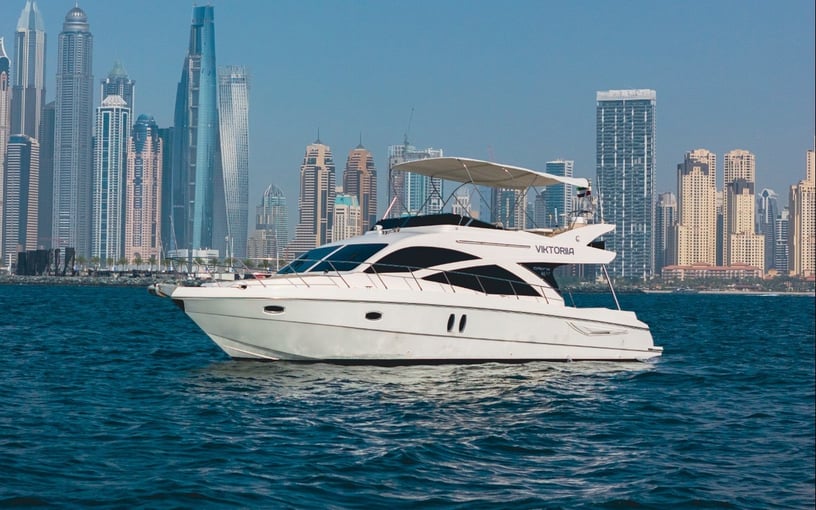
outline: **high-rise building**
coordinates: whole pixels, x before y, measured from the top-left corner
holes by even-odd
[[[97,111],[93,185],[93,194],[91,224],[91,256],[97,258],[104,265],[108,259],[118,261],[124,254],[124,184],[128,142],[130,136],[131,112],[123,98],[117,95],[105,97]]]
[[[124,67],[121,62],[117,60],[106,78],[101,81],[100,94],[100,98],[103,99],[111,95],[118,95],[124,100],[131,113],[135,112],[135,82],[130,79]]]
[[[7,151],[6,184],[5,188],[3,241],[4,265],[15,263],[18,251],[33,250],[37,248],[37,218],[39,155],[39,145],[36,139],[23,134],[10,136]]]
[[[788,274],[789,270],[789,210],[786,206],[775,220],[774,227],[774,240],[775,244],[774,253],[774,262],[772,267],[780,274]]]
[[[523,229],[526,225],[526,217],[527,209],[526,190],[521,189],[503,188],[493,188],[491,191],[491,200],[492,222],[502,225],[504,229]]]
[[[677,200],[674,194],[670,192],[658,194],[658,199],[656,204],[655,223],[655,269],[657,273],[660,273],[663,267],[676,264],[676,245],[675,238],[676,224],[678,209]]]
[[[273,262],[272,266],[277,268],[281,259],[288,240],[288,215],[285,195],[279,188],[271,184],[266,189],[262,197],[260,205],[256,207],[255,229],[248,241],[247,252],[250,259],[257,261]]]
[[[546,187],[543,193],[546,206],[546,214],[547,223],[540,227],[563,227],[567,226],[570,220],[570,215],[574,208],[574,200],[575,194],[574,187],[569,184],[554,184]],[[574,161],[570,160],[560,160],[548,161],[545,165],[545,172],[549,174],[568,177],[572,177],[574,169]]]
[[[362,219],[358,235],[368,230],[375,225],[378,220],[377,207],[377,175],[372,153],[361,144],[349,152],[343,177],[343,184],[344,192],[357,197],[361,209]]]
[[[401,145],[391,145],[388,149],[389,186],[388,190],[389,210],[387,217],[392,218],[408,215],[441,213],[443,201],[442,194],[442,180],[410,172],[392,170],[395,165],[403,162],[443,156],[443,150],[431,148],[420,150],[409,144],[407,140]]]
[[[717,265],[716,252],[717,248],[716,207],[716,155],[705,149],[696,149],[686,154],[683,163],[678,165],[678,208],[676,234],[676,253],[675,264],[681,266],[688,266],[699,264]]]
[[[546,189],[539,192],[536,192],[533,204],[533,218],[534,228],[546,228],[549,224],[547,215],[548,213],[546,201]]]
[[[174,249],[177,243],[173,240],[176,240],[175,227],[172,214],[173,208],[172,181],[174,173],[173,165],[174,159],[174,137],[175,129],[172,127],[158,128],[158,135],[161,140],[162,150],[162,169],[160,199],[161,203],[160,211],[161,231],[160,237],[162,245],[162,258],[168,257],[168,250]]]
[[[599,213],[604,221],[615,224],[616,229],[606,237],[606,248],[618,254],[610,266],[612,276],[619,278],[646,279],[653,275],[654,261],[654,238],[653,234],[655,179],[656,94],[655,90],[642,89],[638,90],[613,90],[596,92],[596,162],[597,172],[596,187],[599,193]]]
[[[218,74],[219,96],[219,113],[222,169],[224,182],[227,229],[226,253],[227,257],[243,259],[246,255],[248,229],[249,191],[249,78],[245,68],[238,66],[219,67]]]
[[[777,194],[773,190],[765,188],[757,197],[757,227],[756,231],[764,236],[764,253],[765,267],[763,268],[765,272],[774,267],[776,258],[775,253],[776,242],[775,237],[775,222],[779,214]]]
[[[816,274],[816,156],[813,150],[808,150],[806,157],[806,178],[790,188],[789,201],[790,216],[789,229],[789,259],[788,268],[792,276],[809,277]]]
[[[24,134],[30,137],[39,139],[40,119],[42,109],[45,102],[45,74],[46,40],[45,26],[35,0],[27,0],[18,21],[15,37],[15,45],[11,76],[13,82],[11,116],[11,134]]]
[[[10,126],[11,86],[9,74],[10,68],[10,62],[4,47],[4,39],[0,36],[0,261],[2,261],[3,247],[2,241],[3,237],[4,219],[3,215],[5,167],[6,148],[10,133]]]
[[[764,269],[764,236],[756,234],[755,210],[755,155],[746,150],[738,149],[727,152],[724,157],[723,220],[723,265],[743,264]]]
[[[350,238],[360,234],[362,230],[362,219],[361,208],[356,195],[352,195],[343,193],[338,193],[335,197],[334,210],[333,231],[332,235],[333,241],[337,241]]]
[[[63,24],[63,31],[59,34],[56,86],[52,240],[52,248],[74,247],[78,256],[88,256],[90,252],[91,222],[92,153],[93,97],[92,57],[93,39],[85,12],[77,6],[68,11]]]
[[[162,215],[161,208],[162,204],[161,195],[163,152],[163,146],[158,127],[152,116],[140,115],[134,125],[128,141],[125,194],[124,257],[129,261],[139,258],[146,261],[162,259],[161,220]]]
[[[335,167],[330,147],[322,143],[319,138],[314,143],[307,146],[300,171],[299,222],[296,227],[295,237],[286,249],[286,258],[291,259],[313,248],[332,241],[335,195]]]
[[[39,196],[38,207],[38,247],[48,249],[52,247],[53,203],[54,159],[55,129],[55,101],[51,101],[44,106],[42,111],[40,133],[40,140]]]
[[[214,6],[195,6],[193,12],[188,49],[177,90],[174,123],[174,151],[170,192],[172,201],[172,209],[162,214],[173,214],[172,221],[176,244],[171,245],[170,249],[177,256],[185,256],[179,250],[193,250],[192,256],[196,251],[224,248],[226,231],[226,207],[221,163],[217,93],[217,73],[215,51]]]

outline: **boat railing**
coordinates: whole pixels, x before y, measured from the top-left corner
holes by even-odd
[[[552,299],[547,292],[553,290],[551,286],[525,282],[521,280],[482,275],[467,271],[445,270],[439,271],[445,282],[429,280],[417,276],[417,272],[429,269],[417,266],[371,262],[362,263],[355,261],[326,260],[328,268],[321,271],[299,271],[291,267],[284,275],[291,275],[297,277],[285,279],[288,285],[311,287],[316,284],[313,276],[330,277],[328,281],[333,285],[351,288],[355,285],[350,280],[351,275],[366,274],[373,285],[389,290],[389,281],[393,282],[390,287],[395,288],[395,281],[401,281],[405,287],[421,291],[426,290],[427,286],[423,287],[423,283],[431,284],[436,283],[446,286],[453,293],[466,289],[477,290],[484,294],[493,294],[513,296],[517,299],[524,297],[534,297],[543,299],[548,305]],[[474,281],[475,285],[468,286],[456,285],[452,279],[458,279]],[[519,290],[525,286],[535,289],[537,295],[525,294]],[[502,286],[511,292],[490,292],[489,290]],[[345,268],[354,266],[353,273]],[[312,269],[315,264],[310,264],[307,268]],[[233,284],[237,282],[223,282]]]

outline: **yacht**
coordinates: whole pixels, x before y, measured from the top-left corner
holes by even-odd
[[[663,348],[655,346],[648,326],[632,312],[617,309],[568,306],[555,278],[555,269],[564,265],[592,265],[604,269],[616,256],[596,240],[614,229],[614,224],[594,223],[578,214],[567,228],[512,230],[463,215],[449,213],[383,219],[363,235],[323,245],[301,255],[270,277],[160,289],[159,295],[167,295],[231,358],[317,362],[386,364],[608,360],[645,360],[659,356]],[[394,168],[460,183],[514,189],[569,183],[588,191],[588,180],[557,176],[508,165],[465,158],[443,157],[401,163]]]

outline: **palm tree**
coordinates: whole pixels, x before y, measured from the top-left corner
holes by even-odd
[[[108,257],[106,260],[106,267],[111,268],[114,262],[114,260],[112,257]]]
[[[139,270],[143,261],[141,256],[139,252],[134,255],[133,261],[136,266],[137,270]]]
[[[200,267],[203,263],[203,259],[200,257],[196,257],[194,260],[195,263],[197,267],[195,272],[199,272],[200,271]]]
[[[128,263],[128,262],[127,258],[123,257],[120,257],[117,261],[117,265],[121,266],[119,270],[122,271]]]
[[[150,270],[152,273],[153,269],[153,266],[156,264],[157,258],[155,255],[156,254],[151,254],[148,260],[148,261],[150,265]]]

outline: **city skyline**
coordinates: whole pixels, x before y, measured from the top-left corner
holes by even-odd
[[[445,147],[446,154],[490,159],[542,169],[546,161],[558,158],[575,160],[575,176],[594,178],[594,93],[599,90],[649,87],[660,95],[657,122],[656,192],[675,191],[675,163],[693,147],[706,147],[719,155],[738,147],[756,154],[756,189],[771,188],[784,200],[788,187],[800,179],[804,150],[813,145],[813,5],[804,1],[775,4],[724,2],[643,9],[614,9],[601,3],[564,6],[522,1],[501,7],[485,2],[474,2],[464,17],[455,3],[427,4],[435,16],[426,17],[421,5],[407,13],[396,4],[317,4],[244,2],[241,9],[220,8],[231,4],[216,1],[218,61],[246,65],[254,78],[249,187],[252,202],[273,182],[290,198],[298,195],[297,169],[303,145],[319,127],[327,143],[343,153],[355,146],[360,132],[378,167],[387,168],[387,148],[407,136],[418,147]],[[140,9],[128,11],[128,23],[121,23],[122,4],[90,0],[79,3],[91,21],[96,42],[93,76],[104,76],[118,60],[140,86],[138,106],[132,115],[153,114],[161,128],[171,125],[180,59],[188,42],[190,3],[146,1]],[[54,90],[56,41],[63,15],[74,6],[74,1],[39,2],[47,36],[46,91]],[[514,38],[483,39],[484,27],[497,23],[514,25]],[[0,24],[0,36],[11,39],[22,0]],[[668,28],[687,23],[698,37],[676,41]],[[636,36],[613,28],[631,19],[646,31]],[[599,49],[612,31],[621,39],[613,51]],[[422,58],[420,74],[394,62]],[[364,29],[349,39],[342,26],[352,20]],[[307,18],[325,37],[313,40],[303,26]],[[319,61],[326,80],[309,80],[309,71]],[[139,35],[146,25],[168,37],[154,38]],[[421,20],[423,38],[405,37],[405,30],[416,30]],[[567,70],[567,80],[551,80],[551,70]],[[687,77],[689,67],[708,79],[695,81]],[[386,186],[384,171],[378,177],[382,200]],[[486,78],[472,81],[474,65]],[[369,71],[360,73],[354,62],[363,62]],[[706,17],[695,15],[705,5]],[[140,45],[124,44],[139,39]]]

